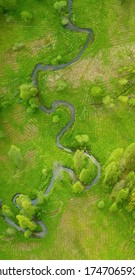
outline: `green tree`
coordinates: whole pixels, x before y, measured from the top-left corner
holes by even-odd
[[[135,188],[131,194],[130,193],[129,203],[127,207],[125,208],[130,212],[135,211]]]
[[[82,193],[84,189],[84,188],[80,182],[79,181],[77,182],[73,185],[73,192],[77,194],[78,193]]]
[[[115,149],[111,154],[109,157],[108,161],[107,159],[107,164],[108,164],[114,161],[115,162],[119,162],[123,155],[124,151],[122,148],[117,148],[119,149]]]
[[[60,12],[66,8],[67,6],[67,1],[58,1],[60,2],[56,1],[54,4],[54,9],[59,12]]]
[[[20,214],[22,214],[24,216],[29,217],[27,218],[32,219],[36,212],[36,206],[34,206],[28,196],[24,195],[20,195],[16,200],[16,202],[19,207],[20,209],[21,207]]]
[[[130,189],[131,191],[135,186],[135,171],[134,173],[133,171],[129,173],[126,177],[126,187]]]
[[[36,87],[35,87],[31,84],[22,84],[20,87],[20,96],[23,100],[27,101],[31,98],[36,96],[38,93],[38,91]]]
[[[74,166],[76,173],[79,175],[83,167],[85,167],[86,162],[85,159],[84,151],[78,150],[76,150],[76,151],[73,158]]]
[[[22,156],[19,148],[14,145],[11,145],[10,149],[8,153],[8,155],[11,161],[15,167],[19,167],[22,161]]]
[[[35,222],[30,220],[29,218],[23,215],[20,215],[20,214],[16,216],[17,219],[21,228],[24,229],[29,229],[30,231],[34,231],[35,230],[37,226]]]
[[[107,166],[105,169],[105,174],[104,181],[105,183],[113,186],[114,185],[117,183],[119,178],[121,174],[121,172],[119,168],[119,165],[115,162],[114,161],[112,162],[108,165]]]
[[[13,217],[13,214],[10,208],[8,208],[10,207],[6,205],[2,205],[2,213],[8,217]]]
[[[129,145],[127,149],[125,150],[122,161],[122,166],[126,169],[124,170],[131,171],[135,171],[135,143],[131,143],[133,144]]]
[[[116,202],[117,204],[122,202],[128,198],[129,193],[129,189],[127,187],[126,189],[122,189],[118,192],[117,193],[116,198]]]

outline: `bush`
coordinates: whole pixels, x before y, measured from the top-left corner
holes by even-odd
[[[105,107],[109,108],[113,108],[114,106],[113,99],[108,95],[103,98],[103,103],[105,106]]]
[[[8,217],[11,218],[9,217],[13,217],[13,214],[9,207],[6,205],[2,205],[2,213]]]
[[[38,91],[36,87],[35,87],[31,84],[22,84],[20,87],[20,96],[23,100],[28,101],[31,97],[35,97],[38,93]]]
[[[19,148],[14,145],[11,145],[10,149],[8,153],[10,159],[12,163],[15,167],[19,167],[22,161],[22,156]]]
[[[59,12],[60,12],[66,8],[67,6],[67,1],[58,1],[60,2],[56,1],[54,4],[54,9]]]
[[[24,49],[25,45],[25,44],[21,42],[22,43],[17,43],[13,46],[12,50],[14,51],[18,51]]]
[[[54,124],[58,124],[60,120],[59,116],[58,115],[54,115],[56,116],[53,116],[53,122]]]
[[[97,205],[99,209],[103,209],[105,206],[105,204],[103,200],[102,200],[100,201],[99,201],[98,205]]]
[[[33,97],[29,99],[29,104],[32,109],[34,109],[39,108],[40,104],[40,102],[38,98],[37,97]]]
[[[81,134],[83,135],[76,135],[75,140],[76,138],[76,141],[81,145],[79,146],[83,146],[86,145],[89,141],[89,136],[85,134]]]
[[[80,182],[79,181],[77,182],[73,185],[73,192],[77,194],[78,193],[82,193],[84,189],[84,188]]]
[[[61,24],[64,26],[68,24],[69,23],[69,19],[67,17],[63,17],[61,21]]]
[[[129,145],[127,149],[125,150],[122,161],[121,162],[121,163],[125,170],[130,171],[135,171],[135,143],[131,143],[133,144]]]
[[[102,96],[103,92],[103,91],[100,87],[96,86],[94,86],[91,90],[91,95],[94,97],[98,98]]]
[[[60,91],[64,91],[66,89],[67,85],[68,84],[64,81],[60,80],[57,82],[57,90]]]
[[[32,14],[31,15],[28,11],[25,11],[21,12],[21,19],[26,23],[30,22],[31,21],[33,17]]]
[[[117,183],[119,178],[121,174],[121,172],[119,168],[119,165],[115,162],[114,161],[110,163],[105,169],[105,176],[104,181],[105,183],[113,186],[114,185]]]

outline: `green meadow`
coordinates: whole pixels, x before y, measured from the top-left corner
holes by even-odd
[[[76,112],[74,125],[62,136],[61,144],[76,151],[76,144],[75,139],[76,135],[86,134],[89,138],[88,148],[91,154],[101,163],[101,176],[98,182],[87,192],[80,194],[73,193],[71,181],[69,175],[64,172],[55,181],[53,189],[50,194],[49,199],[45,200],[43,205],[42,220],[47,227],[48,233],[44,238],[38,239],[31,237],[27,239],[17,230],[12,237],[7,234],[9,226],[4,220],[0,211],[0,259],[4,260],[9,259],[57,259],[89,259],[130,260],[135,258],[135,237],[133,233],[134,221],[131,214],[124,209],[120,210],[116,213],[112,213],[107,209],[110,207],[109,192],[103,184],[104,165],[112,152],[119,147],[125,149],[135,140],[135,116],[134,107],[120,102],[118,98],[119,92],[119,79],[126,78],[128,74],[120,74],[118,70],[123,67],[135,67],[135,0],[126,1],[122,4],[120,0],[83,0],[73,0],[73,10],[74,24],[80,27],[92,28],[95,35],[95,41],[89,45],[79,61],[68,67],[59,71],[40,72],[38,78],[40,96],[44,105],[49,108],[55,100],[64,100],[74,105]],[[86,41],[87,35],[82,33],[72,32],[61,25],[59,15],[53,7],[55,0],[29,0],[24,1],[20,0],[15,10],[0,16],[0,61],[1,67],[0,74],[0,100],[6,104],[1,108],[1,128],[0,169],[1,173],[0,180],[0,199],[16,214],[17,210],[12,201],[13,196],[17,193],[28,195],[31,199],[35,197],[37,192],[47,189],[52,173],[53,167],[59,163],[73,169],[73,155],[58,148],[55,141],[57,135],[70,119],[70,113],[66,107],[61,106],[52,114],[46,114],[38,109],[33,113],[29,113],[26,106],[20,98],[20,85],[31,82],[31,73],[38,62],[45,64],[53,64],[54,59],[60,55],[62,63],[68,62],[76,56]],[[8,152],[11,145],[16,145],[21,151],[23,162],[20,168],[15,169],[9,159]],[[114,102],[113,106],[107,107],[99,100],[95,100],[91,94],[91,89],[95,86],[102,87],[103,97],[110,96]],[[33,14],[33,20],[28,23],[21,21],[20,13],[25,10]],[[96,206],[103,199],[105,203],[104,209],[100,209]],[[24,47],[19,50],[14,50],[15,45],[22,43]],[[134,94],[135,86],[135,76],[132,80],[132,94]],[[66,84],[64,90],[59,88],[60,81]],[[54,123],[54,116],[59,116],[59,123]],[[44,178],[43,169],[47,169],[48,177]]]

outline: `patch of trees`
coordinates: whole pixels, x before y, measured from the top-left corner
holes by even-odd
[[[82,192],[84,189],[83,185],[84,186],[86,186],[90,184],[96,176],[97,172],[97,168],[94,164],[89,157],[86,156],[83,150],[77,150],[74,155],[73,160],[74,169],[76,174],[79,181],[73,185],[73,188],[74,192]]]
[[[64,27],[65,26],[67,25],[69,21],[67,11],[67,1],[65,0],[63,1],[56,1],[54,4],[54,9],[60,14],[61,18],[61,23]]]
[[[104,183],[109,191],[110,195],[110,201],[112,201],[112,205],[110,207],[110,212],[116,212],[120,209],[124,209],[130,213],[132,214],[133,218],[135,218],[135,143],[132,143],[132,144],[128,146],[126,150],[119,148],[113,151],[106,163],[105,167],[104,168]]]
[[[38,96],[38,89],[35,87],[30,83],[31,84],[22,84],[20,87],[20,96],[22,100],[23,100],[27,107],[27,111],[30,112],[36,111],[34,110],[38,108],[39,108],[40,104],[40,102]]]

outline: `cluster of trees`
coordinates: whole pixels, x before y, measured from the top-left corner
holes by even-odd
[[[54,4],[54,8],[61,16],[61,23],[63,26],[67,25],[69,21],[67,11],[67,1],[65,0],[61,1],[56,1]]]
[[[124,66],[118,70],[118,74],[120,75],[120,79],[119,77],[117,88],[118,92],[118,100],[124,104],[130,105],[131,106],[135,106],[135,68],[134,66],[130,66],[128,67]]]
[[[39,191],[37,195],[37,202],[38,200],[37,206],[33,205],[30,199],[27,195],[22,195],[22,194],[18,197],[16,199],[16,203],[19,210],[19,212],[15,217],[9,206],[5,205],[3,205],[1,206],[3,215],[7,216],[9,218],[16,219],[17,220],[19,225],[24,231],[24,236],[28,238],[29,237],[31,236],[33,232],[37,229],[36,219],[41,219],[42,211],[41,206],[44,202],[44,196],[43,192]]]
[[[20,87],[20,96],[23,101],[24,101],[27,106],[27,110],[28,112],[32,112],[36,110],[35,109],[39,108],[40,104],[40,102],[38,96],[38,89],[35,87],[30,83],[31,84],[22,84]]]
[[[79,193],[83,191],[84,190],[84,186],[89,185],[96,176],[97,172],[97,168],[96,167],[90,159],[85,155],[83,150],[77,150],[74,155],[73,159],[74,169],[76,173],[77,177],[79,181],[74,184],[73,186],[73,190],[75,193]]]
[[[126,209],[126,211],[130,212],[135,219],[135,143],[130,144],[125,151],[121,148],[119,148],[113,151],[106,163],[106,165],[104,169],[104,183],[111,194],[110,197],[113,203],[112,204],[110,208],[110,212],[115,212],[119,209]]]

